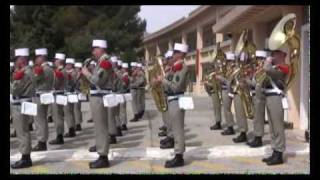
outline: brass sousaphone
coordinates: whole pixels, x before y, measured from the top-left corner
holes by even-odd
[[[276,50],[284,47],[287,45],[289,48],[290,68],[288,77],[286,80],[287,89],[289,89],[292,84],[292,81],[296,76],[298,70],[299,64],[299,59],[298,61],[299,56],[300,46],[300,40],[299,36],[295,33],[296,20],[296,16],[294,13],[290,13],[283,17],[278,23],[273,30],[269,39],[268,44],[270,50]]]

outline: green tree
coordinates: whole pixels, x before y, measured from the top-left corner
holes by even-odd
[[[90,55],[92,39],[99,38],[108,40],[108,45],[107,52],[110,54],[120,55],[122,59],[129,62],[135,60],[138,54],[133,50],[140,46],[146,25],[145,21],[140,19],[137,14],[140,10],[140,6],[15,6],[14,11],[16,12],[10,14],[10,48],[12,49],[25,46],[30,48],[34,52],[34,48],[45,47],[49,48],[49,56],[52,57],[54,53],[60,51],[66,53],[68,57],[73,57],[80,60],[84,59]]]

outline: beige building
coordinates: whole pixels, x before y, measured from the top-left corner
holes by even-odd
[[[154,59],[156,55],[163,55],[168,49],[172,49],[175,42],[185,43],[189,45],[189,52],[185,60],[190,69],[192,76],[192,83],[187,90],[194,95],[202,95],[206,96],[203,86],[202,78],[206,71],[206,65],[211,58],[211,55],[215,46],[215,33],[223,33],[223,41],[221,45],[224,51],[234,51],[237,42],[243,29],[248,29],[258,49],[262,49],[267,48],[267,41],[274,27],[283,16],[289,13],[295,13],[297,17],[296,31],[301,39],[300,71],[298,72],[297,77],[287,94],[290,105],[290,109],[286,112],[285,117],[286,121],[292,122],[295,128],[304,129],[308,129],[309,121],[309,64],[310,60],[309,55],[309,6],[294,6],[272,5],[219,5],[215,6],[201,6],[188,15],[154,33],[146,35],[143,40],[144,53],[146,61]],[[198,52],[200,65],[198,69],[198,76],[196,73],[196,60],[197,50]]]

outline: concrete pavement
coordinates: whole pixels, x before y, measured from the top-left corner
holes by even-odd
[[[48,145],[48,151],[40,152],[35,152],[31,154],[34,166],[30,168],[17,170],[10,169],[10,173],[15,174],[67,174],[71,173],[92,174],[147,174],[151,173],[160,174],[164,173],[183,174],[218,174],[222,173],[243,174],[259,173],[310,174],[309,144],[304,142],[300,136],[301,132],[298,130],[286,130],[287,140],[287,150],[284,156],[286,163],[282,165],[274,166],[267,166],[260,160],[271,153],[270,142],[269,129],[267,125],[265,127],[266,134],[264,138],[264,146],[260,148],[250,148],[244,144],[235,144],[231,141],[234,136],[221,136],[219,131],[211,131],[208,127],[212,125],[212,104],[209,98],[205,97],[194,97],[195,110],[186,112],[185,129],[186,144],[187,148],[184,157],[187,166],[171,169],[167,169],[163,167],[166,160],[173,157],[173,149],[163,150],[159,148],[158,128],[162,125],[161,115],[157,111],[153,101],[147,95],[146,106],[146,112],[142,121],[134,123],[129,122],[128,127],[129,131],[124,131],[124,136],[116,138],[119,143],[111,146],[109,155],[111,167],[107,168],[92,170],[88,168],[88,163],[93,160],[98,156],[96,153],[89,153],[88,148],[94,144],[94,133],[93,124],[86,122],[90,115],[88,114],[86,105],[82,107],[84,117],[83,130],[77,133],[77,137],[65,139],[65,145]],[[16,138],[10,138],[10,163],[19,159],[20,155],[17,150],[18,143]],[[50,134],[49,139],[53,139],[55,136],[54,124],[50,123]],[[128,121],[132,116],[132,112],[131,105],[129,102],[127,107],[128,115]],[[33,146],[37,143],[35,140],[35,132],[32,132]],[[249,119],[249,129],[252,130],[252,121]],[[252,137],[251,132],[248,137]]]

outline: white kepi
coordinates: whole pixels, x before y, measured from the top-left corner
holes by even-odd
[[[76,62],[75,65],[76,68],[82,68],[82,63],[80,62]]]
[[[55,55],[55,59],[65,60],[66,55],[62,53],[56,53]]]
[[[122,63],[122,68],[128,68],[128,63]]]
[[[48,55],[48,51],[47,48],[40,48],[35,50],[35,54],[36,56],[41,55],[47,56]]]
[[[15,49],[15,54],[16,58],[18,56],[29,56],[29,49],[27,48],[18,48],[20,49]]]
[[[179,51],[185,53],[189,52],[188,51],[188,45],[179,43],[175,43],[174,45],[174,49],[175,51]]]
[[[74,64],[75,63],[75,59],[73,58],[66,58],[66,64]]]
[[[93,40],[92,45],[92,47],[107,48],[107,41],[105,40]]]

